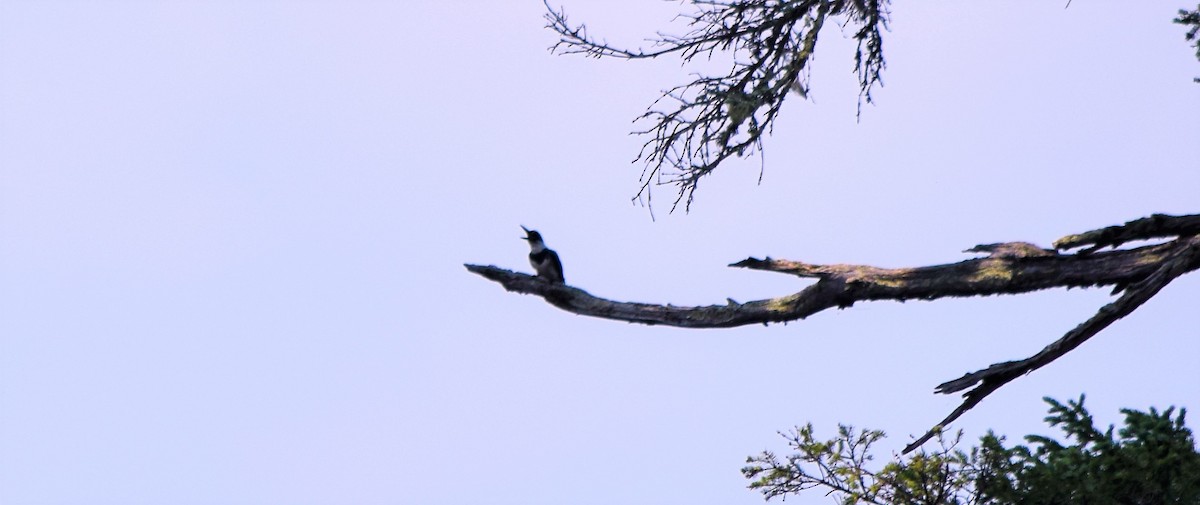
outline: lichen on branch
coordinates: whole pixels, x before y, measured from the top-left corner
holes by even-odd
[[[915,449],[1000,387],[1061,357],[1149,300],[1172,280],[1200,268],[1200,215],[1174,216],[1157,214],[1120,225],[1067,236],[1055,241],[1055,249],[1045,249],[1023,241],[978,245],[964,251],[987,255],[957,263],[905,268],[886,268],[864,265],[820,265],[788,260],[747,258],[729,266],[781,273],[818,281],[798,292],[778,297],[741,303],[727,298],[727,303],[693,307],[608,300],[593,295],[581,289],[493,266],[465,264],[468,270],[501,284],[506,290],[542,297],[553,306],[576,314],[650,325],[667,325],[688,328],[720,328],[801,320],[828,308],[846,308],[863,301],[924,299],[1015,294],[1062,287],[1112,286],[1116,300],[1100,308],[1097,313],[1030,358],[995,364],[939,385],[935,393],[950,394],[965,391],[963,403],[926,434],[906,448],[906,452]],[[1097,250],[1143,240],[1165,240],[1158,244],[1102,251]]]

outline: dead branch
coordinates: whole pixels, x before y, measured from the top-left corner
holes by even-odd
[[[1075,235],[1070,235],[1059,239],[1054,242],[1055,249],[1064,250],[1086,246],[1092,246],[1079,253],[1086,254],[1107,246],[1116,247],[1126,243],[1141,240],[1149,240],[1179,236],[1200,234],[1200,215],[1182,216],[1173,216],[1162,214],[1154,214],[1149,217],[1127,222],[1123,225],[1112,226]]]
[[[691,82],[669,88],[636,120],[649,126],[635,133],[648,137],[635,160],[646,163],[635,200],[650,197],[651,184],[674,185],[679,189],[672,210],[682,201],[687,208],[692,202],[699,180],[730,158],[747,156],[763,150],[763,135],[770,132],[785,100],[792,91],[806,99],[809,91],[808,70],[819,35],[827,20],[835,19],[854,30],[853,38],[858,42],[854,66],[859,78],[860,114],[862,102],[872,103],[871,89],[882,84],[883,59],[882,32],[887,29],[889,0],[846,1],[803,0],[792,2],[776,2],[761,0],[690,0],[695,12],[679,15],[688,22],[689,32],[679,36],[659,33],[652,49],[618,47],[589,34],[585,25],[571,23],[562,9],[556,10],[547,3],[546,26],[560,37],[550,50],[556,53],[633,60],[672,55],[687,64],[697,57],[710,60],[718,55],[731,64],[725,75],[695,75]]]
[[[1092,246],[1071,255],[1023,242],[978,245],[966,251],[988,255],[956,263],[910,268],[885,268],[863,265],[821,265],[785,260],[747,258],[729,266],[782,273],[818,280],[801,291],[776,298],[693,307],[608,300],[571,286],[556,283],[493,266],[465,264],[468,270],[501,284],[507,290],[541,297],[554,306],[575,314],[650,325],[667,325],[689,328],[720,328],[801,320],[824,309],[849,307],[860,301],[891,300],[897,301],[1023,293],[1053,288],[1114,286],[1114,293],[1123,292],[1121,297],[1099,309],[1098,313],[1035,355],[1024,360],[999,363],[937,386],[936,393],[948,394],[966,390],[963,403],[933,429],[906,448],[905,453],[917,447],[1003,385],[1056,360],[1148,300],[1173,279],[1200,268],[1200,215],[1186,216],[1156,215],[1117,226],[1065,237],[1055,242],[1057,248]],[[1093,252],[1100,247],[1120,245],[1130,240],[1176,237],[1163,243],[1128,249]]]
[[[936,435],[942,426],[949,424],[990,394],[1009,382],[1042,367],[1069,352],[1119,319],[1128,315],[1156,294],[1172,280],[1187,272],[1200,268],[1200,238],[1193,236],[1178,241],[1151,275],[1128,287],[1120,298],[1100,308],[1096,314],[1035,355],[1023,360],[994,364],[985,369],[967,374],[960,378],[941,384],[935,389],[936,393],[948,394],[961,391],[977,384],[978,386],[964,394],[965,401],[935,427],[906,447],[904,453],[912,451]]]

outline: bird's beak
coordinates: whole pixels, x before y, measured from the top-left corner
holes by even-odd
[[[528,234],[530,230],[523,225],[520,225],[523,230]],[[528,237],[518,237],[523,240],[528,240]]]

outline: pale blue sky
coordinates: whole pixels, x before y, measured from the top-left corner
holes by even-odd
[[[1186,2],[961,2],[897,2],[887,44],[886,84],[857,124],[850,44],[833,29],[824,34],[813,70],[814,104],[792,98],[767,145],[764,181],[758,186],[758,160],[727,167],[704,181],[690,215],[630,205],[641,167],[630,163],[641,141],[626,132],[658,90],[687,78],[676,61],[621,62],[550,56],[540,1],[518,2],[78,2],[2,0],[0,17],[0,501],[6,504],[259,503],[467,504],[760,503],[738,472],[746,455],[783,446],[775,432],[811,420],[825,436],[840,422],[886,430],[885,456],[945,416],[959,398],[931,394],[934,385],[994,362],[1025,357],[1081,322],[1109,299],[1105,290],[1057,290],[1016,297],[866,304],[792,324],[703,331],[638,326],[574,316],[465,272],[464,261],[528,270],[519,224],[539,229],[563,257],[568,281],[603,297],[697,305],[778,296],[806,285],[789,277],[724,267],[749,255],[907,267],[958,260],[974,244],[1018,239],[1047,244],[1057,237],[1148,215],[1200,212],[1195,119],[1200,106],[1200,66],[1171,18]],[[1084,391],[1099,421],[1115,422],[1118,407],[1200,406],[1200,333],[1195,320],[1200,278],[1191,274],[1069,356],[1006,387],[956,423],[973,440],[989,427],[1014,437],[1045,429],[1043,394],[1068,399]],[[634,44],[669,25],[678,3],[631,1],[566,2],[567,14],[613,42]]]

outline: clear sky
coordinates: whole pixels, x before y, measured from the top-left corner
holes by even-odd
[[[0,502],[7,504],[267,503],[460,504],[761,503],[738,472],[748,454],[784,448],[776,432],[811,420],[825,437],[841,422],[886,430],[885,458],[948,413],[959,398],[931,394],[936,384],[992,363],[1026,357],[1080,323],[1110,299],[1104,290],[1056,290],[1014,297],[865,304],[791,324],[702,331],[640,326],[574,316],[465,272],[467,261],[529,271],[520,224],[539,229],[563,258],[568,281],[601,297],[685,305],[763,298],[794,292],[806,281],[724,266],[749,256],[900,267],[960,261],[974,244],[1020,239],[1046,245],[1056,238],[1157,213],[1200,213],[1196,120],[1200,105],[1200,66],[1171,18],[1187,1],[1137,2],[898,2],[886,43],[886,86],[856,124],[852,45],[831,25],[817,48],[811,104],[793,96],[769,141],[761,186],[757,159],[729,166],[704,181],[690,215],[631,205],[641,167],[630,163],[640,143],[629,123],[662,89],[688,78],[676,61],[624,62],[552,56],[541,2],[2,1],[0,5]],[[1200,277],[1192,273],[1067,357],[1004,388],[954,425],[974,440],[989,427],[1013,437],[1045,432],[1043,395],[1069,399],[1085,392],[1098,421],[1115,422],[1118,407],[1200,407],[1200,327],[1195,323]],[[615,43],[635,44],[670,24],[677,2],[566,2],[567,13]]]

